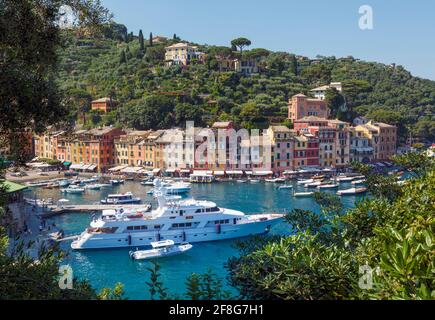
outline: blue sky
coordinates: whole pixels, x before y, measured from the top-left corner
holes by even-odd
[[[402,65],[414,75],[435,80],[435,1],[431,0],[359,0],[230,0],[102,0],[103,4],[113,13],[116,21],[125,25],[136,34],[142,29],[146,38],[150,31],[155,35],[172,36],[175,32],[184,40],[213,45],[228,45],[232,39],[241,36],[249,38],[252,42],[251,48],[259,47],[277,51],[285,51],[312,57],[320,55],[340,57],[350,55],[365,60]],[[358,10],[361,5],[369,5],[373,8],[374,30],[359,30],[358,22],[360,17]]]

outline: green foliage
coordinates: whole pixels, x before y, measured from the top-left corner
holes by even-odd
[[[272,240],[268,242],[263,241],[243,247],[240,257],[231,258],[228,262],[231,283],[239,289],[241,297],[251,299],[435,299],[435,262],[433,258],[435,235],[435,224],[433,212],[435,212],[435,172],[432,167],[426,173],[408,181],[395,197],[378,196],[358,202],[355,208],[343,212],[334,197],[318,195],[315,200],[321,205],[321,212],[317,214],[313,212],[296,209],[286,217],[296,231],[295,235]],[[368,266],[372,271],[373,287],[364,289],[359,284],[362,278],[359,272],[361,266]]]
[[[201,112],[201,123],[208,124],[215,120],[224,119],[235,121],[236,125],[261,128],[266,127],[271,123],[283,122],[287,117],[287,101],[292,95],[302,92],[308,93],[313,87],[326,84],[330,81],[341,81],[343,85],[343,92],[330,98],[333,115],[350,122],[356,115],[373,116],[376,120],[397,123],[399,127],[399,141],[404,141],[410,131],[417,137],[423,139],[432,139],[431,114],[435,113],[435,86],[433,82],[412,77],[402,68],[391,69],[385,65],[347,59],[337,59],[333,57],[320,57],[314,60],[282,52],[272,52],[261,48],[249,50],[243,49],[243,56],[256,59],[261,71],[258,75],[247,77],[232,71],[223,72],[222,61],[240,58],[240,54],[225,46],[200,46],[200,50],[208,54],[204,64],[195,62],[186,67],[173,66],[169,67],[165,65],[165,44],[157,43],[145,47],[146,52],[141,50],[139,40],[127,43],[132,57],[119,60],[123,50],[127,50],[126,44],[112,39],[87,40],[71,38],[66,49],[62,50],[60,62],[61,69],[57,79],[60,86],[67,94],[77,89],[86,92],[93,98],[107,96],[109,92],[114,92],[119,103],[120,114],[125,114],[133,100],[140,101],[149,96],[174,93],[181,94],[174,102],[178,110],[182,110],[181,104],[188,103]],[[81,114],[76,103],[70,108],[71,118]],[[119,126],[128,126],[123,120],[126,117],[119,117],[116,121]],[[161,119],[175,116],[161,113],[158,122],[165,122]],[[186,97],[199,96],[208,98],[183,100],[182,95]],[[340,110],[344,98],[348,111]],[[258,112],[254,112],[252,102],[257,106]],[[219,101],[215,105],[208,101]],[[225,102],[225,106],[221,108],[221,102]],[[168,108],[166,112],[171,113],[172,109]]]
[[[97,298],[100,300],[125,300],[124,295],[124,288],[123,284],[119,283],[117,283],[113,289],[109,288],[104,288],[97,294]]]
[[[163,283],[160,279],[161,278],[161,274],[159,272],[160,268],[161,268],[157,261],[153,260],[150,262],[152,266],[146,269],[150,272],[150,281],[146,283],[149,288],[149,291],[151,296],[151,300],[154,300],[157,295],[160,300],[164,300],[168,297],[167,290],[168,289],[164,288]]]
[[[222,280],[217,277],[210,268],[205,274],[198,274],[192,273],[186,280],[186,295],[189,299],[194,300],[213,300],[230,299],[230,293],[226,291],[222,291]]]

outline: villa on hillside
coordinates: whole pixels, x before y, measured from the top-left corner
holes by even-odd
[[[325,101],[321,99],[317,99],[309,98],[305,95],[301,93],[294,96],[289,100],[288,109],[288,118],[293,122],[307,116],[313,116],[326,119],[328,118],[330,111]]]
[[[104,113],[110,112],[115,107],[116,103],[117,102],[108,97],[104,97],[99,99],[98,99],[91,102],[91,109],[94,110],[98,110]]]
[[[205,59],[205,53],[198,51],[198,48],[196,46],[192,46],[186,43],[180,43],[182,42],[166,47],[165,48],[165,61],[168,66],[175,65],[188,66],[193,60],[197,60],[203,62]]]
[[[309,91],[312,92],[317,99],[325,100],[326,91],[329,89],[334,88],[339,92],[342,92],[342,83],[340,82],[332,82],[328,85],[326,85],[315,88]]]

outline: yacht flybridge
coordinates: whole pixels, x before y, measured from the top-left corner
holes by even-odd
[[[168,198],[165,188],[160,181],[156,181],[154,194],[158,202],[158,208],[152,211],[145,209],[118,209],[104,210],[101,217],[91,222],[90,226],[71,244],[72,249],[91,249],[147,246],[156,241],[171,240],[176,243],[212,241],[236,238],[265,233],[269,231],[272,226],[283,219],[284,214],[264,214],[246,215],[242,212],[218,207],[213,201],[200,201],[192,199],[183,200],[174,197]]]

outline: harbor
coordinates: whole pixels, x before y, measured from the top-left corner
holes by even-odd
[[[149,277],[147,260],[132,261],[129,255],[130,250],[136,251],[136,247],[98,250],[75,251],[70,248],[72,241],[88,227],[94,216],[104,209],[130,208],[134,209],[150,203],[157,208],[157,203],[152,195],[146,193],[154,187],[150,185],[143,185],[138,181],[126,181],[122,184],[99,190],[87,190],[82,194],[65,194],[56,189],[31,188],[26,197],[32,199],[51,199],[52,204],[46,204],[46,210],[55,212],[45,217],[47,225],[55,225],[57,229],[61,229],[66,236],[59,243],[62,248],[69,253],[65,259],[65,263],[71,265],[77,277],[90,280],[95,287],[100,288],[111,286],[120,281],[125,285],[126,294],[131,298],[143,299],[150,298],[142,282]],[[277,183],[261,181],[254,183],[240,183],[235,180],[229,180],[224,182],[197,184],[192,184],[190,192],[182,196],[185,199],[207,200],[215,202],[218,206],[239,210],[247,214],[268,213],[272,212],[284,214],[294,208],[308,208],[318,212],[319,208],[312,197],[294,197],[293,192],[303,192],[309,190],[295,180],[287,180],[283,183]],[[225,264],[230,257],[239,254],[234,246],[240,239],[195,243],[192,249],[178,256],[169,256],[159,260],[164,280],[171,292],[180,293],[184,287],[184,279],[193,272],[198,273],[204,273],[211,267],[218,276],[224,278],[226,274]],[[105,198],[110,194],[120,194],[129,192],[142,199],[142,204],[124,205],[101,205],[100,200]],[[290,227],[283,221],[271,228],[270,233],[283,235],[292,233]],[[355,201],[364,195],[357,195],[340,198],[346,209],[354,206]],[[352,187],[351,182],[342,182],[340,188],[346,189]],[[337,189],[325,189],[321,191],[335,193]],[[278,188],[281,186],[293,186],[290,188]],[[59,203],[60,198],[69,201]]]

